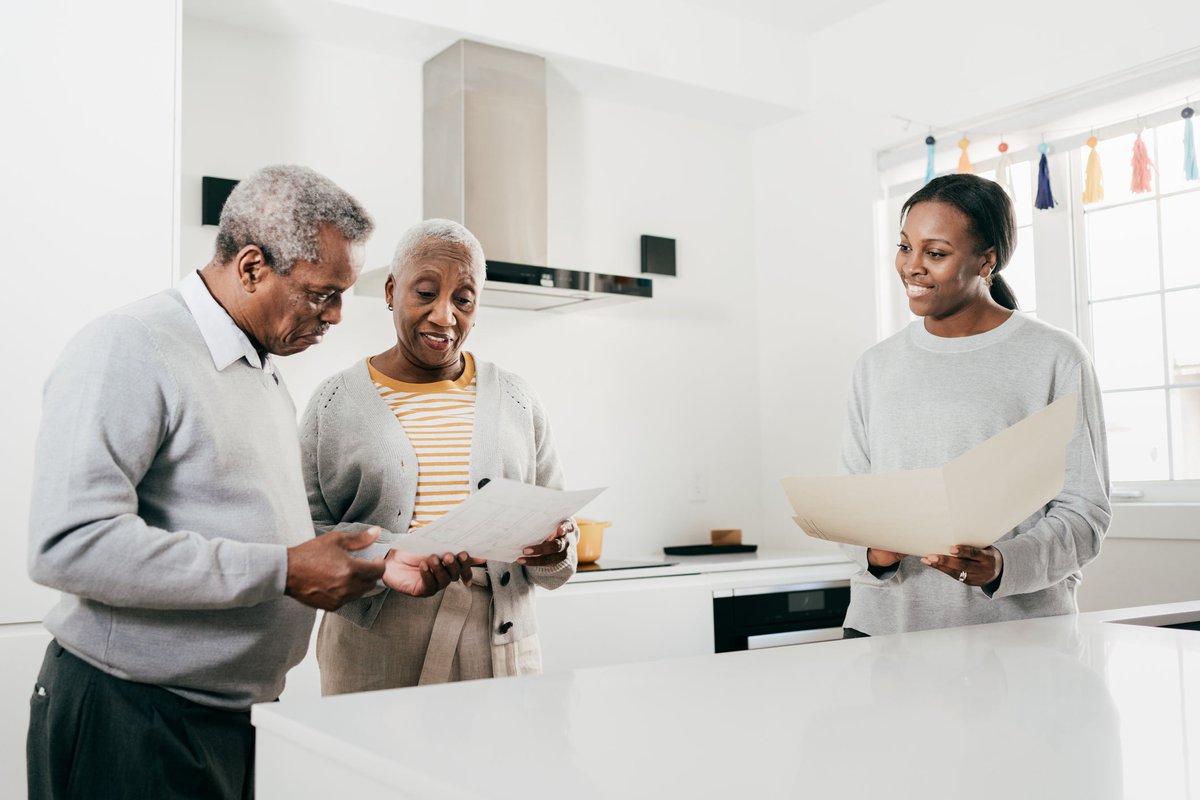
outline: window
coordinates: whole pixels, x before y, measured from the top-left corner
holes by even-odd
[[[1051,181],[1058,206],[1050,211],[1033,209],[1039,153],[1034,140],[1013,155],[1010,176],[1018,226],[1018,246],[1005,273],[1024,311],[1077,334],[1092,353],[1103,394],[1115,499],[1138,497],[1163,502],[1200,501],[1200,182],[1184,179],[1183,124],[1177,107],[1097,129],[1098,151],[1105,174],[1105,199],[1095,204],[1081,204],[1089,131],[1051,142]],[[887,287],[880,290],[880,337],[896,332],[912,318],[902,295],[894,289],[892,252],[899,209],[906,198],[923,184],[924,163],[892,161],[891,166],[880,159],[887,190],[880,236],[889,245],[887,260],[879,266]],[[1154,166],[1152,191],[1137,195],[1130,189],[1132,150],[1138,129],[1144,127],[1141,134]],[[975,173],[994,179],[997,158],[976,160]],[[939,175],[955,165],[939,162]],[[987,141],[971,153],[988,152]]]
[[[1155,168],[1152,192],[1136,195],[1129,187],[1129,169],[1114,169],[1102,202],[1086,205],[1074,203],[1074,224],[1082,232],[1077,241],[1081,312],[1090,329],[1090,345],[1104,394],[1113,482],[1186,481],[1200,479],[1200,250],[1196,249],[1200,202],[1200,181],[1186,182],[1183,172],[1183,121],[1179,120],[1143,131],[1142,136]],[[1103,163],[1121,167],[1129,162],[1136,134],[1130,133],[1103,141],[1096,147]],[[1070,153],[1071,182],[1080,186],[1087,149]]]

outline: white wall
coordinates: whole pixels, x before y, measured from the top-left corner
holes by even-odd
[[[614,521],[606,536],[605,553],[628,556],[660,552],[664,544],[706,541],[710,528],[742,527],[749,542],[761,532],[758,477],[759,437],[756,280],[754,267],[752,166],[749,133],[740,128],[586,96],[552,68],[548,79],[550,263],[612,273],[637,275],[640,233],[677,238],[680,278],[656,281],[653,300],[562,315],[484,307],[467,348],[526,377],[546,403],[571,487],[610,486],[586,513]],[[200,176],[240,177],[265,162],[296,161],[323,171],[361,199],[380,224],[367,252],[369,266],[383,265],[403,229],[421,218],[421,62],[246,31],[188,17],[183,40],[183,265],[192,269],[210,258],[214,229],[198,227]],[[395,339],[381,298],[350,296],[343,321],[321,346],[281,363],[292,392],[301,408],[319,380],[357,359],[385,350]],[[688,500],[697,478],[707,485],[705,502]]]
[[[2,366],[10,380],[0,396],[0,507],[5,508],[5,558],[0,561],[0,767],[4,796],[24,796],[24,739],[30,695],[47,638],[40,626],[12,624],[41,618],[56,595],[29,583],[25,569],[32,454],[40,413],[41,386],[67,338],[86,321],[111,308],[169,286],[174,247],[176,6],[161,0],[110,0],[102,4],[71,0],[46,0],[42,2],[5,4],[0,25],[0,106],[10,112],[1,130],[0,217],[5,225],[6,327]],[[119,36],[107,35],[119,19]]]
[[[0,624],[38,619],[54,598],[49,592],[33,590],[24,570],[32,459],[43,382],[61,346],[83,323],[106,310],[168,286],[174,247],[174,138],[175,12],[174,3],[122,0],[101,9],[90,3],[59,0],[6,7],[0,36],[0,105],[15,110],[2,129],[4,192],[0,193],[0,215],[7,233],[5,274],[9,283],[3,363],[5,374],[15,377],[0,395],[0,438],[5,456],[0,460],[0,507],[5,508],[11,548],[0,564]],[[138,47],[115,47],[95,30],[107,28],[111,13],[134,18],[127,31]]]

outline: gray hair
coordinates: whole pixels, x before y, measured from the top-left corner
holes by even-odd
[[[432,247],[449,245],[461,247],[469,257],[471,276],[477,286],[481,286],[486,276],[486,259],[481,245],[476,237],[464,226],[451,220],[436,218],[426,220],[411,227],[402,236],[396,248],[391,265],[391,274],[398,278],[405,267],[425,256]]]
[[[322,224],[330,224],[349,242],[358,242],[366,239],[374,229],[373,220],[356,200],[330,180],[309,168],[295,165],[276,165],[262,168],[237,184],[229,196],[221,212],[216,247],[216,260],[225,264],[247,245],[254,244],[262,250],[267,264],[276,274],[287,275],[298,260],[314,262],[319,258],[318,238]]]

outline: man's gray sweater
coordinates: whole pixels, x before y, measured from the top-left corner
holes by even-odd
[[[994,592],[963,584],[920,561],[921,554],[912,554],[877,578],[868,571],[865,547],[841,546],[862,570],[852,581],[852,598],[845,625],[871,635],[1076,612],[1075,594],[1082,567],[1097,555],[1110,519],[1106,441],[1099,387],[1089,356],[1079,341],[1068,333],[1017,312],[997,328],[975,336],[945,339],[926,332],[922,319],[867,351],[856,366],[842,456],[842,471],[856,474],[939,467],[1064,395],[1078,392],[1077,419],[1067,452],[1065,486],[1058,496],[1000,539],[995,546],[1003,555],[1003,577]],[[992,490],[1003,494],[1005,487],[997,484]]]
[[[107,673],[124,679],[158,685],[201,704],[237,710],[278,697],[287,671],[305,656],[315,612],[284,595],[288,547],[313,537],[301,472],[295,410],[286,388],[271,375],[241,359],[218,371],[198,327],[178,291],[168,290],[113,312],[86,326],[66,347],[46,384],[34,469],[29,566],[33,580],[64,592],[44,623],[64,648]]]

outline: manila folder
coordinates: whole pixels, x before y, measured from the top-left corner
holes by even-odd
[[[1065,481],[1066,453],[1075,425],[1078,394],[1071,392],[940,467],[875,474],[782,478],[782,483],[795,514],[794,521],[811,537],[913,555],[944,554],[955,544],[987,547],[1062,492]]]

